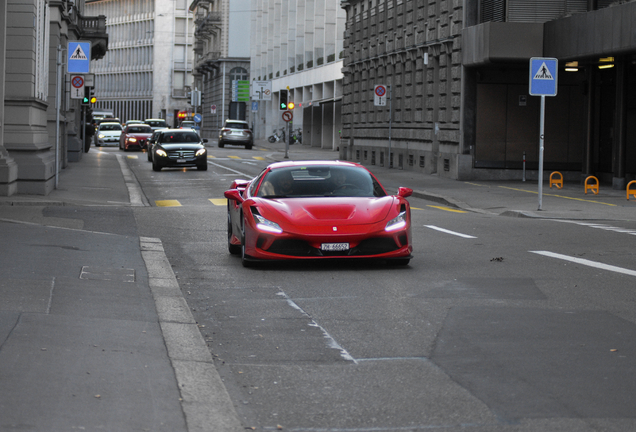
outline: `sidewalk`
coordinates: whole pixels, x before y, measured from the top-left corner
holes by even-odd
[[[19,196],[0,197],[0,408],[0,430],[66,431],[77,430],[194,432],[199,431],[238,431],[243,430],[208,350],[182,294],[159,239],[138,237],[132,206],[146,205],[122,156],[93,149],[80,162],[71,164],[60,175],[58,189],[47,196]]]
[[[387,190],[394,192],[400,185],[414,189],[414,197],[425,199],[447,206],[473,212],[515,217],[530,217],[581,220],[636,220],[636,198],[627,199],[625,191],[614,190],[607,186],[601,185],[597,196],[591,191],[585,194],[584,185],[567,183],[560,190],[554,185],[551,189],[547,180],[543,184],[541,212],[539,209],[538,181],[457,181],[441,177],[435,174],[426,174],[421,172],[376,166],[365,166],[378,177]],[[340,152],[295,144],[289,147],[289,160],[316,159],[338,159]],[[270,143],[265,140],[257,140],[254,148],[266,150],[269,160],[284,160],[285,147],[283,143]]]

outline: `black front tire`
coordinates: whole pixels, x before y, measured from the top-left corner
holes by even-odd
[[[218,143],[218,147],[220,148],[224,148],[224,144],[223,142],[219,140]]]
[[[152,167],[154,172],[155,171],[161,171],[162,167],[153,160]]]
[[[241,215],[241,258],[242,266],[246,268],[252,267],[253,266],[253,262],[249,261],[249,257],[246,255],[245,246],[246,242],[245,235],[245,221],[243,215]]]
[[[227,223],[228,223],[227,229],[228,233],[228,249],[229,253],[233,255],[237,255],[241,254],[242,250],[242,245],[239,245],[231,244],[230,241],[232,237],[233,232],[232,231],[232,225],[230,212],[229,207],[230,204],[228,202],[228,219]]]
[[[208,170],[208,166],[206,162],[204,165],[197,165],[197,169],[200,171],[206,171]]]

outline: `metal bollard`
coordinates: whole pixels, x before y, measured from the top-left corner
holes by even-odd
[[[525,182],[526,180],[526,153],[524,150],[523,155],[523,170],[522,181]]]

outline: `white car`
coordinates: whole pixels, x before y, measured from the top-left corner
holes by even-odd
[[[99,125],[95,135],[95,146],[119,145],[120,136],[122,132],[122,125],[118,123],[112,122],[104,122]]]

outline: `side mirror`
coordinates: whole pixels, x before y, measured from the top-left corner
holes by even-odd
[[[205,137],[203,140],[204,143],[207,143],[208,141],[207,137],[206,139]]]
[[[411,196],[413,192],[414,191],[410,188],[404,187],[399,187],[398,190],[398,196],[405,198]]]
[[[224,195],[226,199],[235,201],[241,204],[244,200],[240,193],[241,192],[236,189],[232,189],[227,191],[226,192],[225,190]]]

